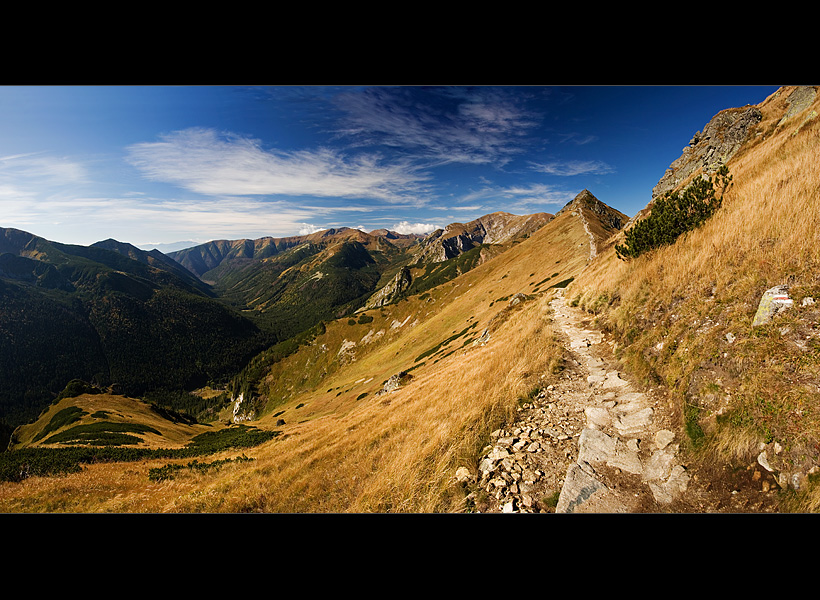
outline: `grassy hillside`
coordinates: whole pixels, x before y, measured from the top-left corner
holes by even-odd
[[[336,318],[358,309],[375,289],[381,277],[381,266],[364,245],[356,241],[343,241],[330,247],[306,244],[269,259],[250,262],[244,265],[233,265],[219,277],[215,289],[222,299],[267,330],[273,332],[278,340],[285,340],[313,326],[322,320]]]
[[[283,341],[301,333],[322,321],[340,317],[358,309],[376,289],[393,277],[400,267],[413,258],[410,249],[415,240],[411,237],[399,237],[395,234],[373,235],[355,229],[332,229],[294,238],[224,241],[212,242],[171,254],[183,265],[212,285],[213,292],[225,303],[272,335],[274,341]]]
[[[196,423],[184,416],[152,407],[149,403],[133,398],[105,393],[85,394],[60,400],[45,410],[37,420],[16,430],[12,450],[28,447],[56,447],[72,443],[98,445],[103,442],[115,445],[136,445],[147,448],[176,448],[184,446],[196,435],[214,429],[209,425]]]
[[[551,328],[548,302],[556,285],[562,287],[583,268],[589,257],[589,239],[580,219],[567,213],[500,255],[439,286],[388,306],[328,322],[292,352],[272,364],[256,390],[264,404],[263,416],[252,423],[261,430],[282,432],[274,439],[243,452],[253,459],[208,472],[186,471],[171,481],[150,481],[147,474],[158,462],[131,463],[126,470],[107,464],[88,464],[82,471],[57,478],[31,478],[18,483],[0,484],[0,510],[100,511],[199,512],[444,512],[468,510],[464,491],[452,478],[458,466],[473,468],[492,431],[515,416],[519,404],[560,374],[564,353]],[[377,395],[386,380],[402,371],[409,373],[399,391]],[[86,495],[88,485],[103,492]],[[238,452],[218,455],[235,458]]]
[[[632,372],[640,375],[648,385],[665,384],[675,393],[680,422],[692,454],[706,466],[743,468],[754,462],[763,449],[791,497],[792,510],[818,510],[820,499],[812,474],[820,462],[820,336],[817,304],[802,305],[805,297],[820,300],[820,165],[817,160],[820,143],[820,104],[817,100],[803,112],[785,120],[788,89],[759,105],[763,116],[753,137],[727,164],[734,181],[717,213],[700,228],[680,238],[677,242],[628,261],[617,260],[611,244],[569,288],[567,297],[598,316],[598,322],[616,338],[616,353]],[[788,285],[794,308],[777,317],[770,325],[751,327],[763,291],[780,284]]]

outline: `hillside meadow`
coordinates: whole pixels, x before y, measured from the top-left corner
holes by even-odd
[[[800,491],[786,485],[791,511],[814,511],[820,508],[820,495],[813,476],[820,459],[820,313],[810,299],[820,301],[820,165],[816,159],[820,140],[819,104],[817,100],[800,116],[781,122],[786,106],[776,93],[759,106],[764,117],[756,130],[760,133],[727,163],[734,182],[724,196],[722,208],[700,228],[683,236],[675,243],[628,261],[618,260],[612,247],[624,236],[616,236],[594,264],[571,284],[566,297],[597,317],[596,322],[617,339],[616,352],[625,368],[649,385],[663,384],[675,393],[677,410],[691,456],[703,464],[745,468],[765,449],[772,465]],[[787,285],[795,306],[767,325],[751,327],[763,291],[777,285]]]
[[[327,323],[324,332],[275,365],[259,387],[266,403],[253,427],[281,432],[276,438],[253,448],[219,452],[202,459],[220,466],[210,469],[178,469],[172,479],[152,481],[148,474],[169,464],[189,465],[190,460],[153,460],[85,465],[80,473],[0,484],[0,512],[129,512],[413,513],[460,512],[472,510],[465,500],[467,492],[453,477],[458,466],[475,470],[480,452],[489,442],[491,432],[514,418],[520,405],[560,374],[565,352],[552,326],[549,304],[557,285],[563,287],[582,270],[589,256],[589,238],[580,219],[566,213],[503,253],[447,283],[396,304],[365,312],[374,320],[352,326],[348,317]],[[388,394],[376,394],[389,377],[400,372],[410,373],[401,389]],[[346,341],[352,353],[339,352]],[[361,341],[368,335],[376,340],[370,344]],[[490,338],[478,339],[487,329]]]

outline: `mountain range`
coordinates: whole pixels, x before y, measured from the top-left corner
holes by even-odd
[[[423,266],[447,260],[474,249],[497,247],[534,231],[552,217],[545,214],[521,216],[497,213],[466,224],[455,224],[426,236],[378,230],[369,233],[349,228],[330,229],[303,236],[249,240],[217,240],[165,255],[156,249],[148,251],[111,239],[84,246],[61,244],[16,229],[0,228],[0,286],[4,307],[0,317],[4,377],[0,390],[0,420],[14,427],[38,415],[75,378],[136,396],[159,390],[189,390],[230,379],[255,353],[304,332],[322,322],[352,314],[400,270],[412,265],[416,286],[429,277]]]
[[[465,510],[465,497],[486,494],[454,483],[457,467],[474,464],[493,434],[514,420],[522,407],[562,378],[574,358],[553,325],[551,302],[559,293],[607,338],[610,355],[638,386],[663,391],[673,429],[692,469],[730,487],[768,465],[778,475],[783,507],[820,508],[813,475],[820,467],[818,309],[817,193],[818,103],[815,86],[786,86],[757,106],[723,110],[693,136],[683,154],[660,177],[650,204],[631,218],[585,190],[554,214],[513,215],[497,212],[421,236],[343,228],[290,237],[214,241],[166,254],[107,239],[87,247],[55,243],[18,230],[0,228],[0,415],[9,429],[10,453],[50,449],[79,444],[79,427],[93,429],[117,408],[120,424],[140,439],[132,447],[178,447],[206,431],[233,432],[243,425],[273,434],[241,462],[174,487],[155,484],[146,500],[148,466],[131,468],[105,480],[120,493],[85,501],[79,478],[61,482],[67,505],[89,511],[450,512]],[[732,178],[713,217],[669,243],[627,260],[615,251],[642,222],[652,225],[653,208],[726,166]],[[762,295],[781,285],[794,304],[770,324],[752,326]]]

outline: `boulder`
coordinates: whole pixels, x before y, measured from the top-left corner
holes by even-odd
[[[490,331],[487,327],[483,332],[481,336],[473,342],[473,345],[482,345],[488,342],[490,338]]]
[[[526,296],[522,293],[515,293],[509,301],[509,306],[514,306],[526,299]]]
[[[753,327],[763,325],[769,323],[776,315],[793,306],[793,301],[788,294],[788,287],[784,285],[778,285],[767,290],[762,296],[752,324]]]
[[[458,468],[455,474],[455,477],[458,482],[464,483],[468,482],[473,478],[468,468],[462,466]]]
[[[380,395],[390,393],[396,391],[411,379],[412,379],[412,375],[404,371],[402,371],[390,377],[384,385],[382,389],[377,392],[376,395]]]

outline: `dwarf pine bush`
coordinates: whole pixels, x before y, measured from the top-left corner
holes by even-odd
[[[722,202],[723,194],[730,184],[732,178],[724,164],[716,173],[715,178],[699,178],[681,192],[668,192],[656,200],[649,217],[638,222],[629,230],[625,232],[625,244],[615,246],[617,256],[623,260],[635,258],[648,251],[666,245],[672,244],[683,234],[700,226],[720,208]]]

